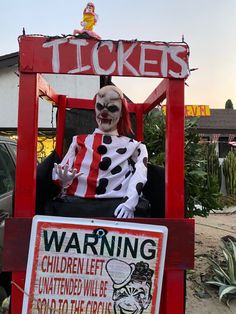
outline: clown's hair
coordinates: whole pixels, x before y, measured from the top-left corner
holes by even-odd
[[[122,111],[120,119],[118,123],[117,128],[119,135],[129,135],[133,133],[131,124],[130,115],[128,110],[128,106],[127,102],[125,98],[123,98],[122,101]]]
[[[151,287],[152,283],[152,277],[154,273],[154,271],[153,270],[149,268],[149,264],[142,261],[141,262],[137,262],[135,265],[135,268],[131,276],[131,280],[143,281],[148,283]]]

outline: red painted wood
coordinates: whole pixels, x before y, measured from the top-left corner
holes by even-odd
[[[173,270],[165,270],[164,273],[163,284],[161,300],[160,309],[160,313],[177,314],[182,314],[184,313],[185,303],[185,282],[184,273],[183,271]]]
[[[66,114],[67,100],[66,96],[62,95],[60,95],[58,100],[58,104],[57,123],[56,141],[56,145],[55,149],[59,157],[62,158],[63,154],[64,133],[65,127],[65,118]]]
[[[160,83],[149,96],[145,101],[144,104],[144,110],[143,108],[144,113],[148,113],[150,111],[158,105],[166,98],[166,94],[168,86],[168,79],[163,79]]]
[[[184,80],[169,80],[167,95],[166,132],[166,207],[165,218],[180,218],[184,217]]]
[[[184,218],[184,80],[169,80],[166,96],[167,96],[166,132],[166,201],[165,218]],[[185,279],[183,270],[174,270],[165,274],[165,288],[163,294],[164,313],[169,314],[176,313],[180,314],[184,313],[184,283]]]
[[[47,82],[41,75],[38,75],[38,83],[39,95],[42,96],[46,96],[46,100],[57,104],[59,100],[58,101],[58,96],[56,92]]]
[[[67,108],[71,108],[69,109],[76,108],[81,109],[94,110],[94,101],[92,100],[86,99],[68,98],[67,99]],[[139,108],[140,106],[142,107],[145,105],[142,103],[128,103],[128,106],[129,112],[134,113],[138,112],[137,111],[136,109],[137,105]],[[143,112],[143,109],[142,110]]]
[[[166,308],[166,313],[172,313],[178,309],[178,313],[184,313],[185,307],[185,278],[184,271],[180,270],[180,271],[173,270],[175,271],[170,271],[166,272],[166,278],[165,276],[166,286],[167,295],[166,299],[167,303]],[[174,302],[170,302],[170,298],[172,301]]]
[[[20,77],[19,100],[18,121],[18,134],[17,151],[16,174],[15,203],[14,217],[31,217],[34,215],[35,203],[36,168],[37,152],[36,147],[37,147],[38,113],[38,74],[21,74]]]
[[[18,122],[18,134],[17,151],[16,174],[15,201],[14,217],[31,217],[34,215],[35,207],[35,191],[36,169],[37,150],[36,149],[37,144],[38,116],[38,74],[21,74],[20,77],[19,99]],[[13,285],[11,294],[12,310],[12,314],[17,314],[21,313],[22,298],[23,296],[21,292]],[[24,273],[18,272],[13,272],[12,277],[14,281],[20,286],[24,286]],[[14,259],[21,258],[21,251],[17,254],[13,251],[14,255]],[[5,242],[4,251],[7,246],[7,242]],[[20,238],[21,234],[18,235]]]
[[[135,106],[136,112],[136,139],[139,141],[143,141],[144,139],[144,133],[143,116],[143,108],[142,104]]]
[[[169,227],[169,236],[166,263],[166,268],[160,313],[171,314],[175,313],[180,314],[184,312],[184,268],[193,267],[194,241],[194,224],[192,220],[184,220],[184,174],[183,170],[184,162],[184,139],[183,135],[184,125],[184,78],[188,76],[188,46],[184,43],[160,43],[124,41],[102,41],[67,38],[55,38],[20,36],[20,79],[18,141],[16,183],[15,217],[30,217],[34,216],[35,200],[36,154],[38,103],[38,95],[45,95],[52,101],[58,102],[58,97],[54,90],[36,73],[58,73],[133,76],[167,77],[173,79],[163,81],[146,100],[142,110],[145,114],[167,97],[166,169],[166,220],[144,220],[143,222],[152,224],[155,222]],[[20,270],[25,270],[28,249],[27,244],[29,240],[29,228],[30,224],[28,219],[28,232],[24,219],[13,218],[10,224],[6,223],[6,231],[4,257],[5,269],[13,270],[13,280],[23,288],[25,274]],[[12,295],[12,314],[20,314],[23,295],[13,286]],[[137,113],[138,125],[138,137],[142,137],[141,132],[143,126],[140,122],[142,118],[141,111],[136,104],[129,104],[130,111]],[[175,60],[169,52],[177,49],[182,49]],[[166,71],[161,66],[162,62],[166,57],[167,63]],[[61,150],[61,138],[56,149]],[[91,101],[87,101],[89,109],[91,109]],[[63,138],[63,130],[58,137]],[[59,118],[62,126],[63,118]],[[20,257],[17,264],[16,256]],[[141,58],[142,52],[146,56]],[[79,59],[82,64],[77,64]],[[54,48],[48,47],[53,44]],[[139,218],[138,222],[142,222]]]
[[[81,109],[94,110],[94,102],[93,100],[85,99],[69,98],[67,98],[67,108],[76,108]]]
[[[162,225],[167,226],[169,231],[168,238],[168,243],[166,259],[166,269],[182,269],[193,268],[194,262],[194,221],[191,219],[159,219],[155,218],[149,219],[139,219],[127,220],[129,221],[148,224]],[[31,219],[20,218],[16,219],[11,218],[6,220],[5,235],[6,243],[9,243],[4,251],[4,271],[23,271],[26,269],[26,265],[30,235]]]
[[[20,68],[21,72],[58,73],[100,75],[123,76],[152,77],[169,77],[185,78],[189,75],[188,66],[188,57],[189,49],[187,44],[182,42],[176,43],[128,41],[120,40],[119,41],[105,40],[98,41],[94,39],[56,38],[51,38],[49,41],[47,37],[20,36]]]
[[[23,293],[15,284],[16,283],[19,287],[24,289],[25,279],[25,272],[14,272],[12,275],[12,281],[14,284],[12,284],[11,299],[11,314],[20,314],[22,309],[23,299]]]

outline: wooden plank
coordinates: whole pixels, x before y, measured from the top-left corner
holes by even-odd
[[[119,41],[73,38],[57,37],[46,38],[48,37],[21,36],[19,41],[20,45],[20,72],[68,74],[99,75],[116,76],[147,77],[170,78],[187,78],[189,74],[188,58],[189,48],[187,44],[183,42],[154,42],[118,40]]]
[[[59,96],[58,95],[56,92],[49,84],[41,75],[38,75],[38,83],[39,95],[46,98],[49,102],[52,102],[57,104],[59,100],[58,99]]]
[[[165,217],[168,218],[173,218],[180,219],[185,216],[184,201],[184,123],[184,80],[170,79],[172,80],[168,80],[168,86],[166,94],[167,107],[166,124],[166,169],[165,176],[166,186]],[[165,276],[165,285],[163,301],[165,305],[165,314],[171,314],[175,312],[179,314],[184,314],[184,286],[185,278],[183,269],[178,268],[167,272]],[[177,233],[178,237],[184,235],[184,231]],[[194,248],[192,247],[192,253],[194,253]],[[183,243],[184,249],[186,245]],[[172,299],[172,303],[168,301]]]
[[[166,182],[165,195],[166,199],[165,204],[166,204],[165,215],[166,218],[181,218],[185,216],[184,201],[184,80],[169,80],[168,86],[167,97],[166,131],[166,140],[165,144],[166,160]]]
[[[165,270],[164,273],[162,292],[161,300],[160,313],[164,314],[184,314],[185,302],[185,278],[184,271],[182,270]]]
[[[35,190],[36,182],[36,168],[37,152],[38,122],[38,105],[39,101],[38,94],[39,93],[38,86],[38,74],[21,74],[20,77],[19,99],[18,122],[18,131],[17,149],[16,172],[15,197],[14,217],[32,217],[35,213],[34,206],[35,208],[36,188]]]
[[[194,264],[194,219],[163,219],[155,218],[149,219],[141,218],[139,219],[130,219],[128,221],[148,224],[163,225],[169,229],[168,240],[165,269],[178,269],[182,270],[186,269],[193,268]],[[10,218],[6,220],[5,229],[5,243],[7,243],[4,248],[3,265],[5,271],[25,271],[27,262],[30,234],[32,218]]]
[[[12,281],[11,300],[11,309],[10,313],[13,314],[17,314],[22,313],[23,294],[22,290],[24,289],[25,281],[25,272],[13,272],[12,275]],[[18,288],[19,286],[20,288],[20,289]]]
[[[144,107],[143,109],[144,113],[148,113],[150,111],[158,105],[166,98],[166,94],[168,86],[168,81],[169,80],[165,79],[160,82],[160,83],[153,91],[144,102]]]
[[[94,112],[94,100],[89,99],[71,98],[67,98],[67,105],[66,107],[71,109],[75,108],[80,109],[93,110]],[[140,103],[128,103],[128,109],[130,113],[136,113],[138,108],[142,107],[146,104]],[[142,109],[143,111],[143,108]]]

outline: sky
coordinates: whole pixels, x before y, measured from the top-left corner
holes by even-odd
[[[208,105],[212,108],[224,108],[227,99],[231,99],[236,110],[236,0],[115,0],[93,0],[99,19],[94,31],[104,39],[124,39],[129,40],[134,39],[152,41],[182,41],[182,34],[190,49],[189,67],[199,69],[192,72],[186,82],[188,85],[185,90],[185,103],[189,105],[197,104],[202,105]],[[39,1],[27,0],[1,0],[0,39],[0,56],[18,51],[18,36],[22,34],[23,26],[28,34],[57,35],[73,33],[74,28],[79,28],[82,18],[82,12],[88,1],[80,0],[43,0]],[[124,78],[113,78],[113,82],[123,90],[132,101],[137,102],[143,102],[159,83],[160,79]]]

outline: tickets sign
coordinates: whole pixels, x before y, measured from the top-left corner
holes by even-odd
[[[180,79],[187,78],[189,74],[189,66],[188,62],[189,52],[189,48],[187,44],[183,42],[179,43],[174,43],[135,41],[128,41],[118,40],[120,41],[104,40],[98,41],[94,39],[64,38],[54,38],[41,37],[21,36],[19,40],[20,46],[20,68],[21,72],[35,72],[42,73],[98,75],[144,77],[173,78]]]
[[[49,313],[70,314],[85,314],[136,313],[158,313],[159,308],[167,235],[167,227],[124,222],[54,217],[36,216],[33,220],[27,269],[23,307],[22,314],[45,314]]]

